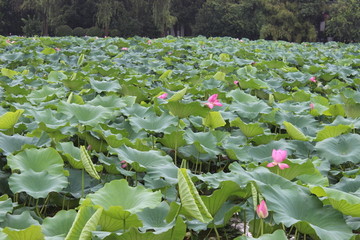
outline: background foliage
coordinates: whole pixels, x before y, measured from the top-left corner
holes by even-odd
[[[218,0],[72,0],[0,0],[0,35],[24,35],[28,36],[39,35],[64,36],[69,34],[69,28],[63,27],[67,25],[72,29],[78,29],[71,33],[75,35],[84,34],[79,28],[85,29],[85,34],[96,36],[116,36],[127,37],[134,36],[159,37],[167,35],[188,36],[202,35],[207,36],[227,36],[239,38],[257,39],[262,38],[266,39],[296,41],[325,41],[327,37],[333,37],[334,40],[348,42],[359,41],[360,32],[358,23],[360,19],[360,3],[356,0],[339,0],[333,1],[323,0]],[[326,20],[326,33],[320,32],[320,22]]]

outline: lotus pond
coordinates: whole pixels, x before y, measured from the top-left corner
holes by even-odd
[[[80,239],[133,240],[231,239],[244,240],[250,239],[275,240],[291,239],[352,240],[359,239],[360,221],[360,44],[323,43],[307,43],[297,44],[289,42],[224,38],[168,38],[151,39],[136,37],[127,39],[119,38],[65,37],[61,38],[39,37],[27,38],[15,37],[0,37],[1,53],[0,104],[0,239],[19,240],[57,239],[76,240]]]

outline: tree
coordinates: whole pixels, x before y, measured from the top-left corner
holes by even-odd
[[[327,22],[326,31],[329,36],[334,36],[335,40],[347,42],[360,42],[360,29],[359,25],[360,21],[360,0],[339,0],[332,4],[331,3],[329,14],[331,19]]]
[[[101,0],[97,5],[98,10],[96,14],[97,24],[104,29],[104,32],[105,36],[109,36],[109,29],[112,19],[117,16],[116,15],[121,7],[121,3],[115,0]]]
[[[194,33],[207,36],[219,36],[244,37],[252,39],[257,39],[259,36],[259,29],[261,25],[260,10],[260,0],[245,0],[241,1],[233,0],[207,0],[198,12],[196,16],[196,22],[194,26]]]
[[[167,30],[173,26],[176,22],[176,17],[172,16],[170,12],[171,2],[171,0],[154,0],[153,3],[152,9],[153,13],[153,18],[155,26],[158,28],[161,33],[162,37],[163,36],[165,35]]]
[[[61,0],[24,0],[24,1],[21,6],[22,9],[27,10],[33,10],[35,13],[36,17],[38,17],[42,23],[42,35],[46,36],[49,35],[49,27],[52,23],[52,21],[61,14],[60,8],[61,9],[63,5],[63,1]]]

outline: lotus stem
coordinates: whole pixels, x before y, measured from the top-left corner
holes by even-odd
[[[84,195],[84,188],[85,182],[84,184],[85,180],[84,177],[85,179],[84,173],[84,169],[83,167],[82,172],[81,187],[81,196],[83,199]]]
[[[246,212],[244,209],[244,221],[243,219],[244,223],[244,234],[246,237],[247,231],[246,227],[247,225],[246,216]]]
[[[48,201],[50,196],[48,195],[50,194],[48,194],[45,200],[41,209],[40,210],[40,214],[43,214],[46,207],[46,205]]]
[[[215,223],[214,224],[214,229],[217,239],[218,240],[220,240],[220,236],[217,230]]]

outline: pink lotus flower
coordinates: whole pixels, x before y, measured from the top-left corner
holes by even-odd
[[[258,216],[258,217],[263,219],[267,217],[268,215],[268,211],[266,203],[263,199],[258,206],[257,204],[256,212]]]
[[[206,105],[211,109],[215,106],[223,106],[219,101],[217,98],[218,96],[218,94],[214,94],[210,96],[207,103],[204,104]]]
[[[12,40],[8,39],[7,38],[6,43],[12,44],[16,42],[14,41],[10,41]]]
[[[268,164],[267,163],[267,167],[273,167],[277,165],[278,165],[281,170],[286,169],[284,168],[289,168],[289,165],[284,163],[282,163],[287,157],[287,151],[285,150],[277,150],[273,149],[272,152],[272,157],[274,161]]]
[[[148,45],[151,45],[152,43],[153,42],[149,39],[147,42]]]
[[[168,94],[169,93],[164,93],[159,96],[158,97],[159,99],[163,99],[167,98]]]
[[[316,81],[316,77],[314,76],[310,78],[309,81],[310,81],[315,83]]]
[[[239,81],[234,81],[233,83],[236,85],[240,84],[239,83]]]
[[[311,103],[309,105],[311,110],[313,110],[315,106],[313,105],[315,104]]]
[[[61,51],[61,49],[57,47],[53,48],[57,51]]]
[[[121,50],[126,51],[129,49],[126,47],[122,47]]]
[[[127,162],[124,160],[120,161],[121,165],[122,163],[121,168],[126,168],[127,166]]]

